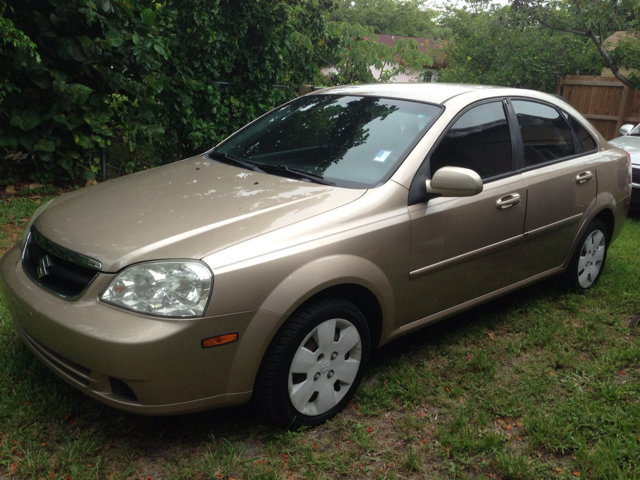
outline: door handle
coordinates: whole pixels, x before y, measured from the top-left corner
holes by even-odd
[[[586,183],[592,179],[593,175],[591,171],[586,171],[582,172],[577,175],[575,180],[577,184],[582,184]]]
[[[513,193],[500,198],[496,202],[496,207],[498,210],[502,210],[510,208],[515,206],[520,203],[521,199],[520,194],[516,193]]]

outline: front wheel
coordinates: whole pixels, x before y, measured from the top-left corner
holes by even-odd
[[[608,234],[606,226],[599,220],[594,220],[588,227],[582,237],[567,269],[560,278],[561,285],[571,290],[584,292],[594,286],[601,274],[606,260],[608,245]]]
[[[361,380],[363,371],[368,361],[370,346],[369,331],[365,318],[357,307],[343,298],[321,300],[304,307],[291,317],[276,334],[264,357],[254,391],[254,400],[258,406],[274,423],[289,427],[318,425],[340,412],[353,396]]]

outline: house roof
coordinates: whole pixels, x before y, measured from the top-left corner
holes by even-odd
[[[390,47],[393,47],[398,39],[410,40],[414,40],[418,43],[420,51],[432,57],[434,62],[433,67],[444,67],[447,65],[446,56],[443,51],[444,44],[445,42],[439,39],[424,38],[395,35],[391,35],[377,34],[378,43],[381,43]]]
[[[630,34],[625,31],[617,31],[610,36],[605,40],[604,45],[605,49],[609,51],[615,49],[617,45],[620,41],[631,37],[632,38],[636,36]]]

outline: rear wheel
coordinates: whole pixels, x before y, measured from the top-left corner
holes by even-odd
[[[605,264],[608,246],[608,234],[606,226],[599,220],[594,220],[588,227],[582,237],[567,269],[561,276],[561,282],[562,286],[575,291],[584,292],[596,284],[601,274]]]
[[[352,397],[358,386],[368,359],[370,347],[369,332],[365,318],[357,307],[344,299],[335,298],[322,300],[304,307],[290,318],[276,334],[263,359],[254,393],[254,400],[258,406],[274,423],[285,426],[311,426],[320,424],[340,412]]]

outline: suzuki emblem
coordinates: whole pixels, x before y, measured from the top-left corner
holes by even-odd
[[[46,276],[50,274],[49,270],[48,270],[52,265],[51,258],[47,255],[46,255],[40,259],[37,268],[38,278],[41,279]]]

